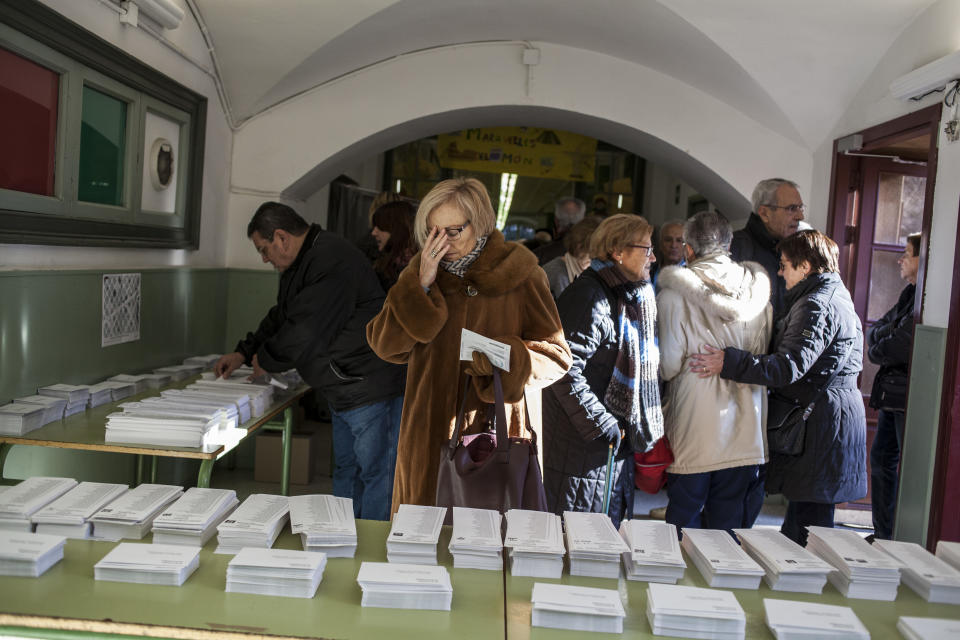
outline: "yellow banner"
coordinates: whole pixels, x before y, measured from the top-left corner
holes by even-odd
[[[593,181],[595,177],[596,139],[559,130],[528,127],[497,127],[492,128],[467,129],[438,136],[438,152],[440,164],[444,168],[493,173],[513,173],[525,176],[575,181]]]

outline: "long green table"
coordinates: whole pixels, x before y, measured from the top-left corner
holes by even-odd
[[[274,401],[260,417],[251,419],[234,429],[219,432],[217,442],[199,447],[173,447],[158,445],[105,442],[106,415],[121,410],[115,402],[102,405],[51,423],[22,436],[0,436],[0,478],[2,478],[5,461],[12,446],[23,445],[138,455],[137,482],[143,481],[143,456],[153,456],[152,480],[156,481],[156,457],[188,458],[201,460],[197,483],[197,487],[208,487],[214,463],[231,451],[242,441],[262,428],[282,431],[282,454],[281,493],[289,496],[289,473],[293,430],[295,425],[294,405],[310,388],[306,385],[301,385],[295,389],[284,391],[276,389]],[[150,390],[127,398],[120,402],[132,402],[160,394],[160,390]],[[164,388],[181,388],[198,379],[194,377]]]

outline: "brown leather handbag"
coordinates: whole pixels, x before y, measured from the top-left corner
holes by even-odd
[[[499,371],[495,368],[493,372],[495,395],[494,429],[478,434],[461,437],[464,423],[464,408],[469,382],[469,376],[465,381],[454,433],[447,443],[442,446],[437,485],[436,505],[447,507],[446,524],[452,523],[452,506],[498,510],[502,513],[513,508],[547,511],[546,499],[537,452],[536,433],[530,430],[531,438],[508,437],[508,426]]]

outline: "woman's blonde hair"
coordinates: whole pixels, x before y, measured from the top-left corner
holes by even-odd
[[[461,177],[445,180],[437,184],[422,200],[417,211],[414,224],[415,239],[419,247],[423,247],[430,232],[427,221],[431,213],[440,206],[450,203],[457,207],[465,216],[472,226],[477,238],[488,235],[495,229],[496,217],[487,190],[478,179]]]
[[[653,227],[643,217],[633,214],[615,214],[603,220],[591,236],[589,250],[591,258],[602,260],[609,260],[613,253],[622,250],[637,237],[652,235]]]

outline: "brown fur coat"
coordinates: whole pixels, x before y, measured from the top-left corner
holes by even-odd
[[[543,388],[560,378],[570,367],[571,357],[545,273],[537,264],[537,258],[523,246],[506,243],[500,233],[494,230],[476,261],[469,267],[463,280],[441,269],[428,294],[419,284],[420,253],[415,256],[388,294],[383,309],[367,326],[367,340],[376,354],[389,362],[409,363],[393,492],[393,511],[401,504],[434,505],[436,494],[436,479],[441,446],[451,437],[454,428],[466,362],[458,360],[462,327],[511,345],[510,371],[501,374],[511,437],[525,434],[524,387]],[[487,415],[485,403],[493,403],[492,376],[474,378],[466,395],[466,434],[483,430]]]

